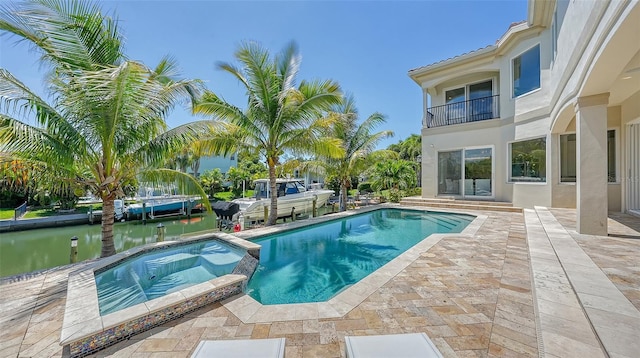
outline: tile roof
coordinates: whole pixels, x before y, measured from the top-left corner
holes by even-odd
[[[420,70],[431,67],[438,64],[451,61],[455,59],[471,55],[481,51],[482,50],[488,49],[492,47],[494,47],[494,45],[489,45],[484,47],[483,47],[458,55],[441,60],[424,66],[419,67],[409,70],[409,72],[412,72]]]

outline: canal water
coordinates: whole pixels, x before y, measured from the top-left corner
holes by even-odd
[[[0,277],[4,277],[70,264],[70,239],[74,236],[78,236],[78,261],[100,257],[101,247],[101,226],[97,224],[38,229],[4,233],[0,233]],[[117,252],[121,252],[140,245],[156,242],[157,230],[156,226],[161,222],[166,228],[165,242],[184,234],[213,230],[217,227],[214,214],[203,214],[191,218],[181,217],[160,221],[148,222],[145,226],[139,221],[119,222],[114,225],[114,241]]]

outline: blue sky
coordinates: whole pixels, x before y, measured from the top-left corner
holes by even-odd
[[[218,61],[234,62],[233,54],[240,42],[247,40],[259,41],[273,53],[279,52],[291,39],[297,42],[302,56],[300,79],[333,79],[340,83],[343,90],[355,95],[361,119],[376,111],[387,115],[387,123],[378,129],[392,129],[397,135],[379,145],[385,147],[420,131],[423,101],[420,87],[406,75],[409,70],[492,44],[505,32],[511,23],[526,19],[526,0],[476,1],[101,1],[105,12],[117,14],[126,39],[125,50],[129,58],[141,61],[152,67],[166,54],[177,58],[183,77],[203,79],[208,88],[243,109],[246,103],[242,87],[228,74],[215,68]],[[29,86],[42,94],[44,71],[38,63],[38,56],[24,43],[17,43],[14,39],[3,35],[0,39],[0,65]],[[179,107],[168,116],[170,127],[195,120],[188,110]]]

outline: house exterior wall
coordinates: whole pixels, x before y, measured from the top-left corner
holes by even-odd
[[[199,174],[205,173],[203,172],[214,169],[219,168],[222,173],[227,173],[231,167],[237,167],[238,163],[237,160],[237,156],[233,155],[227,157],[219,156],[209,156],[200,158]]]
[[[506,145],[509,134],[507,127],[500,127],[501,120],[492,120],[466,124],[475,128],[461,132],[453,131],[449,127],[436,128],[432,130],[423,129],[422,152],[423,169],[422,174],[422,197],[433,197],[438,195],[437,190],[438,186],[437,169],[438,152],[477,147],[493,147],[493,167],[496,174],[493,188],[495,200],[502,201],[512,201],[510,186],[513,185],[506,182],[506,161],[502,160],[506,151]],[[425,131],[429,133],[425,137]]]
[[[425,116],[428,108],[445,104],[445,91],[490,78],[494,81],[494,94],[500,94],[500,118],[478,122],[423,129],[423,175],[423,197],[437,196],[437,152],[468,147],[494,146],[494,200],[511,201],[515,206],[532,207],[536,205],[573,208],[577,206],[576,183],[560,183],[560,135],[576,132],[576,104],[579,98],[611,94],[606,111],[607,129],[616,129],[616,150],[617,182],[607,184],[609,211],[621,211],[625,205],[625,175],[628,165],[625,155],[629,147],[626,138],[627,123],[640,118],[640,81],[635,77],[629,82],[620,81],[621,71],[636,64],[640,69],[640,3],[631,1],[578,1],[556,0],[556,13],[546,21],[513,25],[496,45],[409,72],[410,76],[421,86],[425,95]],[[509,182],[509,142],[546,137],[546,183]],[[513,98],[513,59],[536,45],[540,45],[540,88]]]

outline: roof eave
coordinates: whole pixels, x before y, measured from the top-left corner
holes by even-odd
[[[416,79],[418,77],[434,72],[443,70],[449,67],[456,66],[491,55],[497,50],[497,46],[491,45],[484,48],[465,54],[458,56],[430,65],[414,69],[408,71],[408,75],[418,84],[422,83]]]
[[[528,0],[528,13],[527,22],[530,27],[535,27],[537,26],[546,27],[550,26],[553,18],[553,14],[556,6],[556,0]]]

